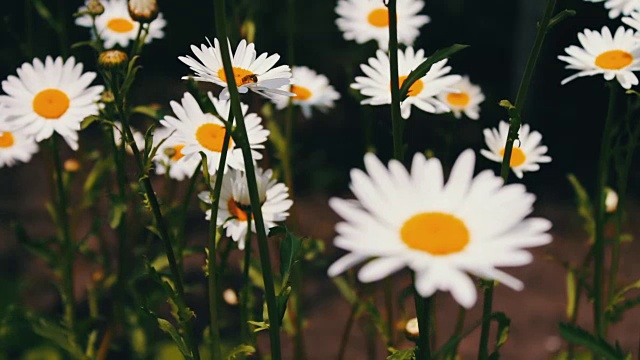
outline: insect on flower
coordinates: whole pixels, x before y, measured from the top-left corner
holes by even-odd
[[[244,84],[252,83],[256,83],[258,82],[258,78],[256,74],[250,74],[245,76],[241,79],[241,83]]]

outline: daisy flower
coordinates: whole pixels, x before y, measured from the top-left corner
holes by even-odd
[[[402,117],[406,119],[410,116],[412,104],[424,111],[431,113],[441,113],[450,111],[448,106],[436,98],[441,93],[455,92],[452,86],[462,78],[458,75],[447,75],[452,67],[446,66],[447,58],[434,64],[426,75],[414,83],[409,90],[408,97],[401,104]],[[378,105],[391,104],[390,77],[389,57],[383,50],[378,50],[375,58],[369,58],[368,63],[360,66],[366,76],[359,76],[355,78],[356,83],[351,84],[352,89],[360,90],[361,94],[370,97],[362,101],[361,104]],[[415,51],[412,47],[408,47],[406,51],[398,50],[399,81],[400,87],[411,71],[427,59],[422,49]]]
[[[132,127],[131,130],[137,147],[140,152],[143,152],[145,149],[145,136],[141,132],[137,130]],[[117,146],[120,146],[122,143],[123,131],[121,122],[115,120],[113,130],[114,141]],[[126,149],[127,153],[133,156],[133,150],[129,144],[127,144]]]
[[[622,14],[624,15],[628,15],[635,11],[640,11],[640,0],[585,0],[585,1],[594,3],[599,2],[605,2],[604,7],[609,10],[609,17],[612,19],[616,18]]]
[[[340,94],[330,85],[327,77],[317,73],[313,70],[304,66],[296,66],[292,68],[292,80],[296,85],[287,85],[281,89],[296,94],[292,99],[293,104],[300,106],[303,114],[306,118],[310,118],[312,114],[312,106],[321,111],[325,112],[334,107],[334,102],[340,98]],[[274,97],[272,100],[278,109],[284,109],[288,104],[290,98],[284,97]]]
[[[186,145],[176,140],[176,137],[171,129],[164,127],[159,127],[154,132],[153,136],[154,144],[158,149],[154,159],[156,174],[161,175],[168,173],[170,178],[180,181],[186,178],[190,178],[194,173],[200,162],[200,158],[195,156],[187,159],[181,151]]]
[[[466,150],[457,158],[446,185],[443,176],[443,169],[439,160],[434,158],[428,160],[420,152],[414,156],[410,172],[398,161],[392,159],[387,169],[375,155],[368,153],[364,158],[367,173],[356,169],[351,171],[351,189],[357,200],[331,198],[329,205],[345,220],[336,225],[337,236],[333,244],[350,252],[332,264],[328,271],[329,276],[335,276],[368,259],[375,257],[358,271],[358,279],[363,282],[378,281],[407,266],[415,273],[415,288],[422,297],[429,297],[437,290],[450,291],[455,300],[468,309],[475,304],[477,295],[474,283],[468,274],[499,281],[516,290],[522,289],[523,285],[519,280],[496,268],[503,266],[521,266],[532,262],[532,255],[524,249],[547,244],[552,240],[548,233],[552,223],[542,218],[524,218],[532,212],[535,196],[526,192],[525,186],[518,184],[504,185],[501,178],[486,170],[473,177],[475,158],[473,150]]]
[[[246,93],[251,90],[270,99],[275,95],[294,96],[295,94],[278,89],[291,83],[291,71],[288,65],[283,65],[273,68],[274,64],[281,58],[277,53],[270,56],[265,52],[258,57],[253,43],[248,43],[243,39],[239,44],[234,55],[228,41],[228,50],[231,55],[234,79],[240,93]],[[227,87],[227,81],[222,62],[221,45],[216,37],[213,46],[201,44],[200,48],[192,44],[191,48],[197,59],[188,55],[179,57],[179,60],[189,66],[195,73],[194,80],[214,83],[223,87],[220,98],[224,100],[229,99],[229,93]],[[189,75],[182,78],[188,79]]]
[[[11,124],[6,122],[5,107],[0,103],[0,168],[5,167],[10,167],[14,165],[19,161],[24,163],[29,162],[33,155],[39,150],[38,146],[33,137],[25,135],[23,131],[13,131]]]
[[[519,146],[513,146],[510,162],[510,167],[518,178],[523,178],[523,172],[530,171],[538,171],[540,168],[540,163],[548,163],[552,161],[551,157],[545,155],[549,149],[541,144],[542,135],[537,131],[531,132],[528,124],[524,124],[519,131],[518,140]],[[501,120],[498,129],[485,129],[483,132],[487,146],[489,150],[483,149],[479,152],[489,160],[502,163],[509,130],[509,124]]]
[[[583,33],[579,33],[578,37],[582,47],[571,46],[564,49],[569,56],[558,56],[559,59],[568,63],[565,68],[579,70],[579,72],[563,80],[561,84],[565,84],[579,77],[603,74],[605,79],[609,81],[615,78],[623,88],[630,89],[632,85],[638,85],[638,79],[633,72],[640,70],[640,45],[635,38],[632,30],[619,27],[613,36],[607,27],[603,27],[601,33],[587,29]]]
[[[106,48],[113,48],[116,44],[122,47],[126,47],[132,41],[136,39],[139,31],[140,23],[132,19],[129,12],[127,0],[100,0],[104,7],[104,13],[96,17],[96,28],[104,42]],[[163,27],[167,24],[160,13],[156,19],[150,22],[145,40],[145,43],[149,43],[154,39],[160,39],[164,37]],[[77,25],[90,28],[92,27],[92,20],[90,15],[84,15],[77,18],[75,22]],[[87,11],[86,6],[79,7],[79,12]]]
[[[99,111],[97,102],[104,86],[89,86],[96,76],[94,72],[82,73],[83,67],[82,63],[76,63],[73,56],[64,62],[61,56],[54,60],[48,56],[44,63],[37,58],[33,60],[33,64],[25,62],[17,71],[17,76],[10,75],[2,84],[2,88],[7,95],[0,96],[0,102],[6,106],[7,121],[17,128],[23,128],[27,135],[33,135],[37,142],[50,138],[55,132],[62,136],[69,146],[74,150],[78,149],[78,132],[81,128],[81,123],[84,118],[90,115],[97,115]]]
[[[185,146],[180,150],[188,162],[194,159],[201,160],[199,152],[203,151],[207,156],[209,170],[212,174],[217,171],[224,138],[226,133],[226,122],[211,114],[204,113],[193,96],[188,92],[183,95],[181,104],[172,100],[170,104],[177,117],[167,116],[159,123],[173,131],[176,142]],[[253,113],[247,114],[248,106],[241,103],[247,130],[248,139],[252,152],[253,160],[260,160],[263,156],[256,150],[265,149],[263,144],[267,139],[269,131],[263,128],[260,117]],[[244,162],[241,149],[231,137],[229,144],[225,172],[227,168],[244,169]],[[209,96],[218,114],[224,119],[229,119],[230,101],[217,99],[210,92]]]
[[[340,0],[336,8],[336,13],[340,16],[336,21],[337,26],[344,34],[345,40],[354,40],[359,44],[372,40],[376,40],[380,49],[387,51],[389,39],[389,20],[388,10],[382,1],[378,0]],[[397,0],[397,12],[398,42],[407,45],[412,45],[419,34],[419,29],[431,20],[427,15],[418,15],[425,5],[423,0]]]
[[[217,225],[226,228],[226,235],[236,241],[240,250],[245,248],[245,238],[248,228],[247,223],[248,217],[247,210],[251,210],[251,205],[245,172],[237,170],[232,170],[223,176],[217,220]],[[271,169],[265,171],[256,167],[256,177],[262,212],[265,224],[265,230],[277,226],[277,222],[284,221],[289,215],[288,211],[294,202],[289,199],[288,187],[273,178],[273,173]],[[198,197],[207,204],[211,204],[210,192],[201,192]],[[211,221],[211,209],[206,211],[206,219]],[[251,232],[256,233],[255,221],[251,222]]]
[[[636,39],[640,38],[640,7],[638,10],[631,13],[630,16],[626,16],[621,19],[623,23],[627,24],[635,30],[635,35]]]
[[[438,95],[438,99],[449,107],[456,118],[460,118],[463,112],[468,118],[475,120],[479,120],[479,113],[480,109],[479,105],[486,99],[479,86],[472,84],[469,80],[468,76],[464,76],[460,81],[451,86],[451,89],[457,90],[457,92],[447,93],[442,93]]]

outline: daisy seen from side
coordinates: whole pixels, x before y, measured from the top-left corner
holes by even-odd
[[[104,43],[105,48],[109,49],[118,45],[122,47],[127,47],[130,42],[134,41],[137,37],[141,24],[131,18],[128,7],[128,0],[100,0],[104,7],[104,12],[96,17],[96,27],[98,32]],[[167,25],[161,13],[148,25],[148,33],[145,39],[145,43],[149,43],[154,39],[160,39],[164,37],[164,33],[163,28]],[[92,28],[92,20],[90,15],[84,15],[77,18],[75,22],[78,26]],[[79,12],[86,11],[86,7],[84,6],[79,8]]]
[[[81,128],[81,123],[84,118],[90,115],[97,115],[99,111],[98,102],[101,93],[104,89],[102,85],[89,86],[96,76],[94,72],[83,72],[83,65],[71,57],[65,61],[60,57],[55,59],[47,57],[44,63],[37,58],[31,63],[24,63],[17,71],[17,77],[12,75],[2,82],[2,88],[7,95],[0,95],[0,103],[4,103],[8,121],[15,129],[22,129],[26,135],[32,135],[37,142],[50,138],[54,133],[58,133],[74,151],[78,149],[78,132]]]
[[[434,64],[425,76],[415,82],[409,89],[408,96],[401,104],[402,117],[406,119],[410,117],[412,105],[428,113],[441,113],[450,111],[449,107],[436,97],[443,93],[457,92],[452,86],[462,79],[460,75],[448,75],[451,70],[451,66],[446,66],[447,58]],[[390,68],[388,55],[381,50],[377,50],[375,58],[369,58],[368,63],[360,66],[366,76],[357,76],[351,87],[360,91],[360,93],[368,98],[361,101],[362,105],[382,105],[391,104]],[[427,59],[422,49],[415,51],[411,46],[404,51],[398,49],[398,67],[399,81],[400,87],[408,76],[410,72]]]
[[[186,144],[177,141],[173,130],[167,127],[161,126],[154,131],[153,136],[154,146],[158,148],[154,157],[155,169],[157,175],[164,175],[168,173],[169,177],[178,181],[192,177],[200,163],[200,158],[195,156],[188,158],[185,157],[182,151]]]
[[[565,84],[579,77],[590,76],[602,74],[607,81],[616,79],[624,89],[630,89],[632,85],[638,85],[638,79],[633,72],[640,70],[640,44],[634,36],[633,30],[619,27],[613,36],[607,27],[603,27],[601,32],[586,29],[577,35],[582,47],[573,45],[564,49],[568,56],[563,55],[557,56],[560,60],[568,63],[565,69],[579,70],[579,72],[563,80],[561,84]]]
[[[524,288],[522,282],[497,268],[526,265],[532,261],[532,255],[524,249],[548,244],[552,238],[547,232],[551,226],[551,222],[541,218],[525,218],[532,212],[535,199],[521,184],[504,185],[502,180],[487,169],[474,177],[475,156],[473,150],[466,150],[458,157],[445,184],[441,162],[434,158],[427,160],[423,154],[415,154],[410,172],[398,161],[392,159],[387,169],[373,153],[365,155],[366,172],[355,169],[351,171],[351,189],[357,200],[331,199],[329,204],[344,220],[336,225],[337,235],[333,244],[350,252],[332,264],[328,271],[329,276],[335,276],[360,263],[373,258],[358,271],[358,279],[363,282],[378,281],[408,266],[415,274],[415,288],[422,297],[430,297],[436,290],[449,291],[457,302],[467,308],[473,307],[477,298],[476,288],[469,274],[488,279],[494,279],[516,290]]]
[[[181,103],[174,101],[170,103],[175,116],[167,116],[159,122],[164,126],[174,131],[175,141],[185,146],[180,150],[188,162],[195,157],[200,162],[200,151],[204,152],[207,156],[209,170],[212,174],[218,171],[219,160],[227,127],[227,122],[209,113],[204,113],[193,96],[188,92],[183,95]],[[262,119],[254,113],[247,114],[248,106],[241,103],[246,125],[248,139],[251,149],[253,160],[260,160],[263,155],[258,151],[263,149],[269,133],[261,124]],[[225,171],[229,168],[244,169],[244,162],[241,149],[231,137],[229,144]],[[210,92],[209,96],[217,112],[222,119],[228,119],[230,111],[230,101],[217,99]]]
[[[251,205],[245,172],[233,169],[223,176],[217,220],[217,225],[225,228],[227,236],[238,242],[239,249],[243,250],[245,246],[245,240],[248,229],[248,222]],[[289,215],[288,211],[293,204],[293,200],[289,199],[288,188],[273,177],[273,173],[271,169],[264,171],[256,166],[256,177],[262,213],[264,219],[266,232],[273,227],[277,226],[277,223],[286,220]],[[210,192],[201,192],[198,197],[205,203],[211,204]],[[206,219],[211,221],[211,209],[206,211]],[[256,233],[255,222],[251,221],[251,232]]]
[[[377,41],[379,48],[385,51],[388,49],[389,35],[389,17],[388,10],[382,1],[374,0],[339,0],[335,10],[339,17],[335,23],[343,33],[345,40],[355,40],[359,45],[372,40]],[[428,16],[419,14],[424,7],[424,0],[397,0],[397,20],[398,42],[407,45],[412,45],[420,33],[420,28],[431,20]]]
[[[329,80],[325,75],[319,74],[315,71],[305,66],[294,66],[292,69],[292,80],[294,84],[283,87],[282,90],[296,94],[291,99],[294,105],[299,105],[305,118],[310,118],[312,115],[312,107],[324,112],[326,112],[335,106],[334,102],[340,98],[340,94],[329,84]],[[277,109],[284,109],[288,104],[290,98],[279,96],[271,99],[275,104]]]
[[[277,54],[270,55],[263,53],[257,57],[255,45],[242,39],[233,54],[230,43],[227,41],[228,50],[231,56],[234,77],[239,93],[247,93],[249,89],[268,98],[278,95],[287,96],[294,96],[295,94],[279,89],[291,83],[291,71],[288,65],[274,66],[281,57]],[[221,45],[216,37],[213,46],[204,44],[199,47],[192,45],[191,49],[196,58],[189,56],[180,56],[179,60],[188,65],[195,75],[193,80],[210,82],[223,87],[220,98],[224,100],[229,99],[229,93],[227,87],[227,80],[222,62]],[[182,78],[188,79],[189,75]]]
[[[538,131],[531,131],[529,124],[523,124],[519,131],[517,145],[513,147],[510,162],[510,166],[514,173],[518,178],[522,178],[524,172],[531,172],[538,171],[541,163],[548,163],[552,161],[551,157],[547,155],[548,147],[541,144],[542,136]],[[485,129],[483,132],[486,144],[489,150],[483,149],[480,150],[481,154],[490,160],[500,163],[502,163],[509,130],[509,126],[508,122],[500,121],[498,128]]]
[[[438,99],[449,107],[456,118],[461,118],[463,113],[469,118],[475,120],[479,119],[480,104],[486,99],[480,87],[471,83],[468,76],[464,76],[461,80],[451,86],[451,89],[457,90],[457,92],[441,93],[438,95]]]

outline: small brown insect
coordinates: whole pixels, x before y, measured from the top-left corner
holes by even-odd
[[[255,83],[259,82],[258,81],[258,79],[257,75],[253,74],[251,74],[244,76],[241,80],[242,84]]]

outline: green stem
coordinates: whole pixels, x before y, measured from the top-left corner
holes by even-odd
[[[393,295],[393,283],[391,277],[387,277],[384,281],[384,287],[385,307],[387,315],[387,346],[390,347],[394,344],[394,318]]]
[[[398,59],[397,19],[397,13],[396,0],[389,0],[387,5],[389,17],[389,46],[390,68],[391,96],[392,98],[391,111],[393,138],[393,150],[394,158],[402,162],[404,159],[403,151],[404,146],[403,139],[403,135],[404,121],[401,116],[400,101]]]
[[[62,237],[61,248],[63,252],[62,272],[63,276],[63,289],[62,294],[64,305],[64,314],[65,322],[75,338],[75,330],[76,322],[75,313],[74,268],[75,246],[71,234],[69,222],[67,197],[64,183],[63,172],[63,167],[59,153],[58,139],[58,135],[54,134],[51,138],[51,148],[53,157],[56,185],[58,211],[57,212],[57,221],[58,230]]]
[[[412,273],[412,280],[414,289],[413,291],[417,317],[418,319],[419,337],[417,342],[418,348],[416,355],[416,360],[430,360],[431,358],[430,329],[430,298],[422,298],[415,288],[415,275]]]
[[[514,111],[510,113],[510,125],[501,167],[501,176],[506,183],[509,175],[511,158],[514,142],[518,138],[518,134],[521,124],[521,117],[527,94],[546,35],[549,29],[549,25],[552,18],[556,3],[556,0],[548,0],[542,21],[538,25],[538,29],[535,41],[529,56],[520,84],[516,98]],[[483,307],[483,318],[487,318],[492,313],[492,305],[493,291],[495,284],[493,281],[483,281],[484,287],[485,285]],[[481,332],[481,338],[479,348],[479,359],[486,359],[488,356],[488,341],[491,322],[486,320],[482,325]]]
[[[463,306],[459,306],[457,318],[455,327],[454,332],[452,338],[459,337],[462,333],[464,329],[464,324],[467,310]],[[458,352],[458,348],[461,341],[457,341],[454,346],[447,359],[455,360]]]
[[[355,323],[356,313],[359,307],[359,302],[354,302],[351,309],[345,328],[341,337],[339,351],[337,359],[339,360],[343,360],[345,355],[349,337],[354,324]]]
[[[126,286],[125,286],[127,275],[128,254],[131,249],[128,249],[127,232],[127,215],[126,212],[120,216],[121,218],[117,228],[118,238],[118,268],[116,285],[118,290],[116,296],[117,301],[114,304],[114,311],[117,317],[124,321],[123,305]],[[113,130],[109,128],[106,132],[112,146],[113,155],[116,166],[116,177],[118,190],[119,206],[126,206],[127,202],[126,185],[127,184],[125,155],[126,153],[126,142],[122,140],[120,148],[117,146],[113,135]]]
[[[237,122],[236,141],[240,146],[242,150],[252,210],[256,226],[261,263],[265,288],[265,294],[269,319],[269,329],[272,359],[281,360],[280,337],[280,319],[276,303],[275,289],[271,265],[267,235],[259,197],[255,170],[240,101],[237,86],[233,80],[227,83],[231,99],[231,109]],[[226,79],[233,79],[234,75],[230,55],[227,46],[226,16],[224,0],[215,0],[215,18],[217,33],[220,38],[223,50],[221,52]]]
[[[104,44],[99,31],[98,31],[96,23],[96,16],[91,15],[92,21],[92,30],[96,39],[96,41],[98,45],[98,53],[100,53],[104,51]]]
[[[251,225],[252,217],[250,211],[247,211],[247,232],[245,240],[245,253],[243,273],[243,286],[241,298],[241,312],[240,316],[241,320],[241,336],[242,344],[250,344],[253,342],[251,336],[248,325],[248,321],[250,320],[251,308],[250,294],[251,284],[249,277],[249,273],[251,262],[251,234],[252,236]]]
[[[594,295],[593,310],[595,332],[598,337],[604,338],[606,325],[604,318],[604,312],[603,300],[604,288],[603,279],[605,248],[605,217],[606,213],[605,202],[605,198],[606,194],[605,189],[609,175],[610,143],[613,127],[618,85],[614,80],[608,83],[610,90],[607,116],[605,121],[600,148],[600,156],[597,169],[597,182],[595,208],[596,213],[595,224],[594,263],[593,291]]]

